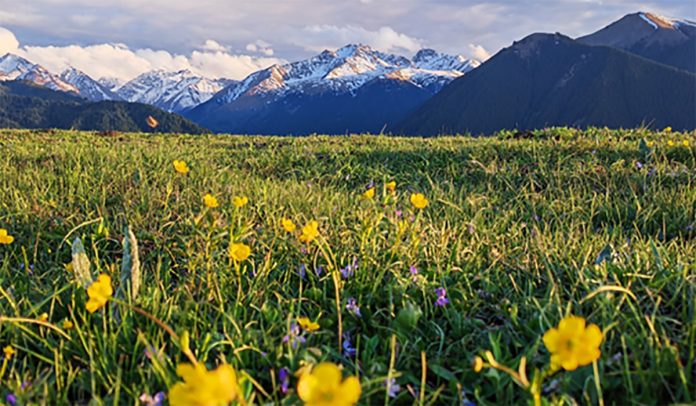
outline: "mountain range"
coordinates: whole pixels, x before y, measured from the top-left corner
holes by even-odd
[[[640,12],[627,15],[594,33],[574,39],[560,34],[533,34],[503,49],[484,63],[423,48],[411,58],[378,51],[366,45],[352,44],[333,51],[328,50],[308,59],[262,69],[239,81],[222,78],[208,78],[186,70],[171,72],[159,70],[144,73],[126,82],[108,78],[95,79],[72,67],[57,75],[19,56],[10,54],[0,57],[0,83],[5,82],[5,96],[19,97],[23,91],[29,92],[33,103],[46,98],[53,104],[60,96],[37,95],[37,86],[70,98],[76,109],[88,110],[107,101],[121,109],[133,103],[140,106],[149,105],[184,117],[215,132],[292,135],[316,133],[337,134],[362,132],[425,135],[468,132],[484,135],[502,129],[529,129],[553,125],[631,127],[643,125],[654,127],[671,126],[676,129],[696,129],[696,24],[686,20],[676,20],[649,13]],[[33,84],[20,87],[15,81]],[[182,118],[183,127],[193,125]],[[116,122],[107,120],[111,130]],[[31,107],[24,99],[22,106]]]
[[[325,51],[310,59],[283,65],[275,65],[255,73],[217,93],[212,99],[186,113],[187,117],[216,132],[260,134],[296,134],[323,133],[334,134],[364,132],[376,133],[387,130],[454,79],[474,69],[480,63],[462,57],[441,54],[429,49],[420,50],[412,59],[377,51],[366,45],[352,44],[334,51]]]

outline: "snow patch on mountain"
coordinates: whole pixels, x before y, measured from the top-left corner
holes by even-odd
[[[289,93],[312,93],[333,92],[338,94],[353,93],[367,83],[378,78],[393,80],[408,81],[418,86],[425,87],[435,86],[437,91],[450,81],[464,74],[478,66],[479,62],[459,56],[442,54],[430,49],[421,50],[411,59],[401,56],[381,52],[361,44],[350,44],[335,51],[327,50],[311,58],[283,65],[275,65],[252,74],[243,80],[226,88],[215,97],[216,103],[229,103],[246,95],[262,95],[270,97],[280,97]]]
[[[79,93],[79,90],[71,84],[64,81],[58,76],[52,74],[42,66],[34,64],[19,56],[8,53],[0,58],[0,80],[4,81],[13,80],[23,80],[31,82],[37,85],[58,91]]]
[[[116,100],[120,100],[120,97],[99,83],[83,72],[75,68],[69,68],[60,74],[61,80],[74,86],[78,89],[80,96],[88,100],[93,101]]]
[[[150,104],[171,112],[180,112],[194,107],[206,101],[233,81],[225,79],[207,79],[188,70],[183,70],[175,72],[169,72],[161,70],[147,72],[120,86],[116,91],[119,96],[128,101]]]

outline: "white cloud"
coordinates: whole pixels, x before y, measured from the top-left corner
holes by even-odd
[[[220,78],[241,79],[254,72],[276,63],[284,63],[285,61],[277,58],[230,54],[224,46],[213,40],[207,40],[200,48],[187,55],[177,54],[162,50],[144,49],[131,49],[123,44],[98,44],[86,46],[71,45],[67,46],[21,46],[11,31],[0,27],[0,54],[7,52],[14,52],[34,63],[38,63],[53,72],[58,73],[71,66],[81,70],[94,78],[111,77],[126,81],[148,71],[158,69],[173,71],[187,69],[210,78]]]
[[[469,49],[471,54],[473,58],[483,62],[484,61],[490,58],[491,55],[489,51],[486,50],[483,46],[474,44],[469,44]]]
[[[227,48],[219,43],[217,41],[208,39],[204,43],[201,47],[201,49],[205,51],[218,52],[226,52]]]
[[[296,42],[302,44],[306,49],[317,52],[326,49],[331,49],[338,48],[348,43],[363,43],[374,47],[385,52],[391,52],[400,53],[407,52],[411,53],[423,48],[423,41],[395,31],[390,27],[382,27],[375,31],[371,31],[359,26],[352,26],[352,25],[340,27],[335,25],[313,25],[305,27],[302,38]]]
[[[19,46],[19,42],[18,41],[12,32],[4,28],[0,27],[0,56],[4,55],[4,54],[12,52],[16,52]]]
[[[274,51],[270,44],[262,40],[257,40],[256,42],[250,43],[246,45],[245,49],[250,52],[259,53],[265,56],[274,56]]]

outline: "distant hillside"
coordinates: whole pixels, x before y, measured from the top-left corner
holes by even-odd
[[[159,123],[155,131],[162,132],[188,133],[197,134],[208,132],[205,129],[177,115],[165,112],[152,106],[142,104],[110,101],[91,103],[68,93],[58,92],[23,81],[0,82],[0,128],[56,128],[84,130],[105,130],[153,132],[146,122],[147,116],[153,116]]]
[[[686,20],[675,20],[649,13],[640,12],[626,15],[619,20],[592,34],[578,38],[577,41],[589,45],[602,45],[620,48],[652,60],[692,72],[696,72],[696,23]]]
[[[696,75],[642,58],[611,47],[585,45],[559,34],[533,34],[501,51],[478,68],[451,83],[398,126],[397,133],[430,135],[445,133],[490,133],[502,129],[527,129],[551,126],[607,126],[613,128],[647,125],[653,128],[671,126],[676,129],[694,129],[696,125]]]

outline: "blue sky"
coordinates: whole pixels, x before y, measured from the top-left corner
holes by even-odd
[[[189,67],[209,76],[225,76],[239,79],[252,71],[275,63],[308,57],[326,48],[337,48],[349,42],[367,43],[382,50],[410,56],[422,46],[481,59],[533,32],[561,32],[573,37],[592,32],[630,12],[649,11],[672,17],[696,20],[696,3],[692,0],[635,1],[625,0],[458,1],[452,0],[261,0],[246,1],[200,0],[193,1],[171,0],[0,0],[0,52],[15,51],[55,70],[71,63],[95,76],[115,76],[124,79],[152,68],[174,69]]]

